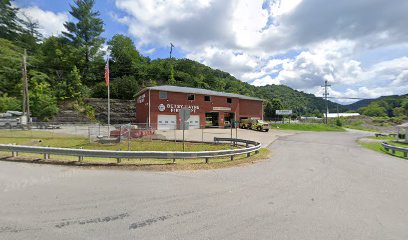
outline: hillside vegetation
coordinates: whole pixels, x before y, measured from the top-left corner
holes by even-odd
[[[110,67],[110,79],[111,97],[121,99],[132,99],[134,94],[145,87],[164,84],[202,88],[259,97],[265,99],[265,111],[266,117],[273,118],[275,109],[293,109],[296,114],[320,115],[324,109],[325,104],[324,100],[313,95],[297,91],[285,86],[272,85],[261,87],[256,87],[237,79],[228,73],[214,69],[189,59],[160,59],[152,60],[140,54],[129,37],[118,34],[107,41],[100,36],[104,31],[104,24],[94,6],[94,0],[73,1],[71,12],[73,22],[69,21],[64,24],[67,30],[60,36],[42,37],[38,30],[38,23],[29,18],[21,19],[16,15],[18,10],[10,0],[5,0],[4,4],[0,4],[0,11],[5,15],[0,20],[0,26],[4,26],[7,31],[1,31],[0,38],[0,113],[9,110],[21,110],[21,77],[22,55],[26,48],[28,55],[27,61],[31,111],[32,115],[42,120],[49,119],[58,112],[58,101],[75,100],[81,105],[85,97],[107,98],[107,91],[104,80],[105,54],[101,49],[103,43],[107,42],[111,55],[109,63]],[[330,107],[333,112],[336,108],[336,104],[330,102]]]
[[[355,103],[354,106],[361,106],[357,110],[360,114],[373,117],[393,118],[402,119],[406,118],[408,115],[408,94],[404,95],[398,96],[397,95],[391,96],[385,96],[375,99],[362,102],[362,101]]]

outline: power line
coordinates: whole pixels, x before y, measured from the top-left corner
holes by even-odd
[[[326,98],[335,99],[347,99],[362,100],[371,100],[374,98],[365,98],[351,97],[328,97]]]

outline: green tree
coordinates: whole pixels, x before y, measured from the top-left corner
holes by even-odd
[[[91,63],[96,60],[94,59],[99,58],[99,65],[101,56],[100,57],[99,51],[104,40],[100,35],[104,31],[102,19],[99,17],[100,13],[93,10],[94,4],[94,0],[74,0],[75,6],[71,5],[71,9],[70,13],[78,22],[66,22],[64,25],[68,32],[63,32],[64,36],[71,41],[74,46],[79,50],[78,61],[79,59],[79,66],[82,78],[86,84],[90,84],[98,79],[96,72],[99,68]]]
[[[276,110],[282,110],[283,108],[283,106],[281,100],[276,98],[274,98],[269,101],[267,101],[264,109],[264,113],[266,118],[270,119],[274,119],[281,118],[281,116],[276,115]]]
[[[0,38],[0,95],[6,93],[10,96],[19,96],[21,91],[21,78],[22,54],[22,49],[17,46],[10,41]]]
[[[22,13],[23,17],[20,21],[23,28],[20,35],[19,36],[20,46],[27,49],[28,51],[33,52],[37,52],[39,47],[37,43],[41,40],[42,36],[42,35],[39,31],[39,23],[28,16],[24,13]]]
[[[358,110],[359,113],[363,115],[374,117],[383,117],[387,116],[387,109],[380,104],[375,102],[371,102],[367,107],[363,107]]]
[[[113,78],[125,75],[132,75],[137,76],[141,74],[140,65],[147,62],[146,58],[142,57],[134,45],[134,44],[130,38],[120,34],[115,34],[112,38],[108,43],[111,54],[110,69],[111,77]]]
[[[6,94],[2,95],[4,96],[0,96],[0,112],[5,112],[11,110],[17,111],[21,111],[22,107],[21,106],[21,101],[14,97],[10,97]]]
[[[22,30],[20,23],[20,19],[17,16],[18,8],[17,8],[13,6],[12,5],[10,0],[0,0],[0,38],[2,38],[15,41]]]
[[[139,84],[133,76],[125,76],[118,78],[114,79],[111,83],[111,97],[114,98],[121,99],[125,99],[129,100],[134,99],[134,95],[140,90]]]
[[[170,65],[170,73],[169,78],[167,84],[170,85],[176,85],[176,82],[174,74],[174,70],[173,65]]]
[[[38,118],[43,121],[49,120],[58,113],[58,108],[56,99],[49,83],[47,82],[48,76],[42,73],[35,71],[30,71],[29,74],[31,78],[29,79],[30,85],[29,91],[30,103],[30,108],[33,116]]]
[[[74,66],[68,77],[68,81],[67,85],[68,89],[67,90],[67,94],[68,96],[77,100],[81,97],[81,91],[82,87],[81,78],[79,71],[76,66]]]

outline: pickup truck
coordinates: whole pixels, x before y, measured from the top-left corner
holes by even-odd
[[[18,118],[11,118],[13,117],[9,118],[8,117],[6,118],[0,118],[0,128],[7,128],[7,129],[19,127],[20,123]]]

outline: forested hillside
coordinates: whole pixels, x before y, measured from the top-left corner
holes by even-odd
[[[356,109],[359,113],[367,116],[376,117],[391,117],[404,118],[408,116],[408,94],[404,95],[398,96],[397,95],[389,96],[383,96],[376,99],[365,100],[359,101],[353,104],[346,106],[352,109]]]
[[[129,37],[118,34],[107,40],[100,37],[104,30],[103,23],[98,11],[94,9],[94,0],[73,1],[72,8],[70,12],[74,21],[65,23],[66,31],[60,36],[42,37],[38,31],[38,23],[29,18],[21,19],[17,17],[18,9],[13,6],[10,0],[5,0],[0,3],[0,79],[0,112],[11,110],[21,110],[21,80],[22,58],[25,48],[28,54],[27,63],[30,100],[30,104],[33,115],[43,120],[49,119],[58,112],[58,101],[75,100],[79,105],[84,104],[83,99],[90,97],[107,98],[107,91],[104,79],[105,53],[102,49],[102,44],[106,42],[110,52],[110,61],[111,97],[121,99],[132,99],[134,94],[144,87],[165,84],[171,85],[195,87],[259,97],[265,99],[265,116],[273,118],[275,109],[293,109],[296,115],[318,115],[325,110],[325,103],[323,99],[294,90],[286,86],[271,85],[262,87],[256,87],[241,81],[225,72],[213,69],[197,62],[187,59],[160,59],[152,60],[140,54]],[[337,104],[330,102],[330,111],[336,111]],[[346,110],[340,104],[340,111]]]

